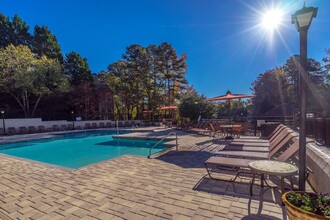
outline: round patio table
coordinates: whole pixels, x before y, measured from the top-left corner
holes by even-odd
[[[231,133],[233,126],[234,125],[228,125],[230,124],[226,125],[220,125],[221,128],[225,131],[226,135],[225,139],[232,139],[232,136],[228,134],[232,134]]]
[[[270,175],[279,176],[281,179],[281,186],[280,184],[281,194],[285,193],[284,192],[284,179],[285,177],[289,177],[297,173],[298,169],[297,167],[292,164],[287,163],[278,161],[268,160],[258,160],[256,161],[251,162],[248,164],[249,168],[253,171],[253,178],[250,187],[250,194],[252,197],[252,188],[255,178],[255,174],[260,174],[261,176],[261,187],[265,186],[264,185],[264,181],[269,186],[265,180],[264,175]],[[292,186],[292,181],[291,183],[291,188]]]

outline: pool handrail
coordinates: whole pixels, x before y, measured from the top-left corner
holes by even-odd
[[[176,132],[171,132],[169,133],[161,139],[155,144],[149,148],[149,154],[147,158],[151,159],[150,158],[151,154],[151,150],[158,145],[166,138],[171,135],[175,135],[176,141],[176,151],[178,151],[178,140]]]

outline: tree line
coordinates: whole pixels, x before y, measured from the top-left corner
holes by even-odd
[[[187,70],[187,66],[186,62],[187,56],[184,54],[178,56],[174,48],[166,42],[159,45],[150,45],[146,47],[135,44],[126,48],[126,52],[122,55],[122,59],[115,62],[109,65],[107,70],[104,74],[105,80],[113,92],[115,109],[119,115],[124,115],[124,119],[132,119],[141,114],[145,110],[155,113],[160,106],[166,106],[175,105],[179,95],[186,87],[188,83],[185,77]]]
[[[251,90],[255,96],[252,100],[252,109],[253,115],[259,116],[280,105],[286,105],[291,108],[292,112],[296,112],[299,107],[299,55],[294,55],[287,60],[284,65],[266,71],[258,76],[258,78],[251,84],[252,86]],[[307,111],[321,113],[321,112],[330,114],[330,110],[329,106],[330,100],[330,50],[326,50],[326,54],[322,61],[317,61],[311,58],[308,59],[308,65],[307,69],[308,77],[306,80],[307,84]]]
[[[188,70],[186,54],[178,54],[171,44],[165,42],[158,45],[152,44],[145,47],[137,44],[129,45],[120,59],[110,64],[106,70],[93,74],[89,67],[87,59],[73,51],[64,55],[55,35],[45,26],[35,25],[32,32],[26,22],[16,15],[10,18],[0,14],[0,108],[8,112],[21,108],[19,112],[15,111],[12,117],[42,117],[48,119],[67,119],[73,116],[71,112],[85,120],[92,119],[141,119],[144,112],[152,112],[151,118],[159,113],[158,108],[162,106],[177,105],[183,117],[191,117],[195,121],[201,114],[205,117],[211,117],[216,113],[211,103],[205,103],[206,97],[198,94],[196,90],[188,85],[186,75]],[[252,92],[255,96],[252,100],[251,105],[242,109],[244,116],[248,110],[254,115],[263,115],[268,111],[282,104],[288,105],[294,110],[298,108],[298,76],[299,56],[292,56],[281,66],[268,70],[261,74],[251,85]],[[310,58],[308,62],[308,111],[324,112],[329,111],[330,87],[330,50],[327,50],[323,61],[317,61]],[[218,115],[227,115],[225,106],[219,105],[218,110]]]
[[[2,95],[0,101],[1,108],[9,109],[20,108],[25,117],[41,116],[56,112],[60,118],[69,117],[71,112],[85,119],[132,119],[141,118],[143,111],[147,109],[154,112],[161,106],[176,104],[176,98],[188,83],[185,77],[187,71],[186,54],[178,55],[172,45],[166,42],[159,45],[150,45],[146,47],[135,44],[127,47],[121,59],[109,65],[107,70],[92,74],[86,58],[73,51],[63,56],[61,48],[56,37],[47,26],[35,25],[31,34],[30,27],[17,14],[12,18],[7,17],[0,13],[0,87]],[[106,109],[111,109],[103,115],[101,103],[106,103]],[[17,113],[15,117],[21,114]]]

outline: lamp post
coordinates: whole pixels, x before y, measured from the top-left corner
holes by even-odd
[[[305,178],[306,170],[306,81],[308,76],[307,73],[307,33],[313,18],[316,17],[318,9],[313,7],[305,7],[305,3],[303,8],[295,12],[292,16],[291,22],[296,25],[297,29],[300,34],[300,55],[299,78],[299,94],[300,92],[299,101],[300,112],[299,129],[299,190],[305,191],[305,187],[306,177]]]
[[[197,121],[198,123],[201,119],[200,105],[200,102],[196,101],[194,103],[196,107],[198,112],[198,116]]]
[[[73,130],[75,130],[74,119],[74,111],[71,111],[72,119]]]
[[[4,115],[5,111],[3,110],[1,110],[2,117],[3,123],[3,134],[5,134],[5,124]]]

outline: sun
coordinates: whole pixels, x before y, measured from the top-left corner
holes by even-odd
[[[262,12],[261,22],[261,26],[265,29],[271,32],[275,31],[273,30],[278,30],[278,28],[282,25],[283,19],[284,14],[282,10],[278,9],[272,9],[263,13]]]

